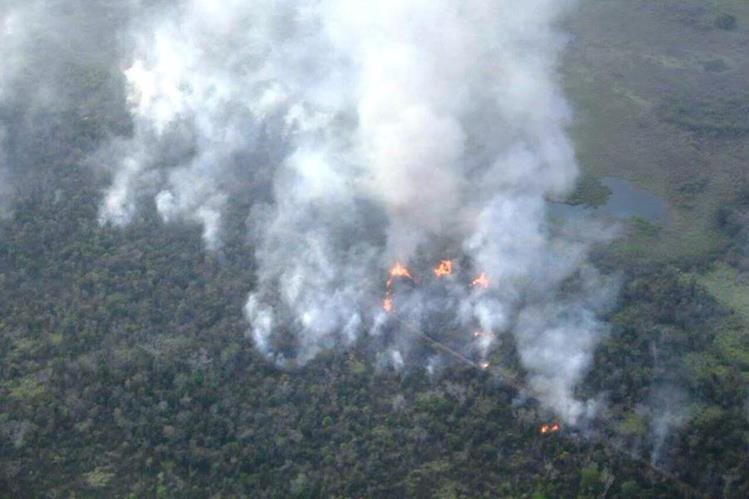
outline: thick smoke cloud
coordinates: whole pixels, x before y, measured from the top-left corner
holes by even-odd
[[[557,83],[556,63],[565,41],[555,24],[570,8],[564,0],[387,0],[382,2],[257,0],[253,2],[189,0],[143,10],[128,41],[132,49],[125,68],[134,133],[109,144],[101,156],[120,159],[109,164],[114,179],[101,206],[100,222],[121,225],[131,222],[143,200],[153,200],[162,219],[200,223],[207,248],[221,248],[224,216],[231,201],[250,185],[255,189],[248,231],[256,252],[258,283],[245,305],[251,337],[259,350],[284,365],[305,363],[323,349],[348,345],[370,334],[396,367],[419,360],[414,339],[398,326],[406,322],[429,331],[464,354],[484,360],[501,334],[513,334],[533,392],[568,421],[575,422],[587,412],[586,402],[574,399],[574,388],[587,367],[602,328],[596,317],[608,302],[607,284],[587,262],[588,247],[609,234],[587,222],[557,223],[548,220],[546,199],[562,196],[575,182],[578,168],[565,130],[571,115]],[[395,315],[381,309],[387,268],[398,260],[418,274],[412,281],[394,283]],[[456,273],[439,281],[431,276],[431,265],[441,257],[455,260]],[[481,271],[490,277],[488,288],[470,287],[470,277]]]

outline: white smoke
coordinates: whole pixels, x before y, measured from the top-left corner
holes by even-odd
[[[438,286],[427,285],[398,291],[398,311],[409,322],[433,328],[435,313],[454,311],[449,325],[465,330],[466,349],[487,356],[495,334],[513,333],[532,389],[567,421],[574,422],[585,413],[585,403],[575,399],[574,388],[587,367],[602,327],[595,317],[606,302],[605,283],[585,261],[589,245],[605,235],[598,227],[557,226],[548,222],[545,198],[563,195],[574,183],[578,169],[565,130],[571,115],[557,82],[556,64],[565,40],[555,24],[570,7],[565,0],[384,0],[376,3],[345,0],[186,0],[175,5],[149,9],[132,37],[134,49],[126,71],[135,130],[133,137],[111,143],[113,181],[99,212],[103,223],[126,224],[132,220],[142,199],[151,198],[163,219],[200,222],[208,248],[221,246],[222,220],[239,177],[268,188],[270,199],[255,199],[251,217],[259,280],[245,307],[252,339],[260,350],[282,363],[303,363],[323,349],[352,344],[364,333],[385,337],[395,325],[380,308],[385,271],[393,261],[418,264],[445,248],[472,261],[463,271],[482,270],[491,277],[489,289],[473,289],[453,277]],[[404,332],[388,347],[394,364],[408,364],[409,343]],[[476,326],[487,332],[477,343],[471,339]]]
[[[8,213],[8,200],[11,193],[10,188],[10,183],[8,179],[8,174],[5,154],[3,150],[3,144],[5,140],[5,130],[0,126],[0,218],[6,217]]]
[[[0,107],[10,99],[11,89],[18,70],[21,65],[20,56],[20,49],[24,41],[24,32],[21,28],[23,21],[22,11],[9,5],[0,8],[0,62],[0,101]],[[7,133],[5,129],[8,125],[5,120],[0,119],[0,217],[6,216],[8,208],[8,200],[12,192],[9,179],[9,170],[7,157],[4,151]]]
[[[30,192],[40,192],[40,173],[57,168],[62,164],[80,164],[80,158],[96,147],[101,136],[110,133],[128,117],[120,105],[118,75],[113,70],[113,61],[119,59],[116,33],[127,26],[128,13],[133,2],[110,2],[106,0],[5,0],[0,3],[0,214],[13,206],[15,201],[26,198]]]
[[[2,58],[2,71],[0,71],[0,101],[4,101],[9,98],[14,82],[24,65],[24,46],[27,41],[28,30],[26,26],[38,13],[34,5],[22,7],[9,3],[0,6],[0,54]]]
[[[650,461],[653,466],[661,466],[669,464],[663,462],[663,456],[667,441],[673,431],[681,427],[686,423],[693,408],[690,406],[687,394],[681,389],[666,384],[655,389],[648,410],[650,414],[650,434],[652,445]]]

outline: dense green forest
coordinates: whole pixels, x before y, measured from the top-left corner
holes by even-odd
[[[649,468],[648,419],[657,415],[637,410],[641,403],[658,396],[659,387],[681,387],[688,394],[688,418],[663,443],[669,470],[690,486],[709,495],[744,496],[749,491],[746,404],[747,349],[743,317],[719,304],[698,280],[681,269],[620,261],[605,251],[600,263],[627,269],[621,302],[610,318],[613,329],[600,348],[583,390],[608,393],[608,416],[593,438],[572,430],[540,437],[537,427],[550,417],[533,401],[513,402],[516,390],[485,374],[457,365],[438,380],[419,370],[405,374],[375,371],[365,343],[353,350],[325,353],[300,370],[281,371],[257,354],[243,336],[246,326],[240,310],[253,272],[241,252],[206,255],[196,227],[166,227],[150,216],[125,231],[96,225],[96,187],[86,172],[71,161],[49,182],[65,192],[56,203],[54,193],[41,189],[20,204],[3,226],[0,250],[2,335],[1,487],[10,496],[90,494],[149,496],[220,495],[453,496],[597,497],[605,490],[617,497],[661,497],[686,494],[685,485]],[[735,232],[730,220],[749,200],[743,197],[715,220],[729,234]],[[627,456],[644,456],[645,462]]]
[[[567,59],[578,70],[565,75],[567,90],[581,113],[574,134],[585,173],[568,203],[597,206],[611,194],[596,180],[621,166],[617,142],[598,140],[605,132],[635,142],[652,133],[674,133],[673,151],[689,140],[702,171],[682,174],[687,166],[660,150],[653,154],[667,172],[616,171],[649,187],[667,200],[673,220],[667,228],[636,217],[622,222],[622,236],[596,249],[592,263],[621,282],[618,301],[605,318],[611,328],[596,349],[592,366],[578,390],[580,397],[601,399],[603,410],[588,426],[541,435],[538,426],[556,420],[540,403],[494,375],[456,363],[436,377],[419,367],[400,372],[378,366],[366,337],[351,348],[323,352],[303,367],[283,370],[258,353],[249,339],[243,308],[256,279],[252,249],[246,241],[246,199],[234,200],[222,249],[206,252],[197,224],[161,221],[152,203],[141,206],[135,222],[124,228],[98,224],[98,209],[109,178],[91,167],[91,156],[107,137],[131,132],[128,114],[107,104],[122,83],[117,72],[94,67],[66,67],[69,77],[88,104],[59,111],[43,111],[7,106],[0,109],[0,121],[14,124],[3,138],[14,190],[0,223],[0,497],[562,497],[749,497],[749,184],[745,156],[748,125],[745,94],[731,100],[671,96],[646,107],[633,91],[649,99],[656,90],[638,86],[638,75],[625,73],[614,87],[583,62],[589,55],[584,32]],[[740,36],[749,24],[749,14],[730,3],[731,18],[702,12],[708,36]],[[507,334],[490,359],[523,376],[511,336]],[[571,24],[573,30],[609,15],[625,2],[591,2],[590,12]],[[632,116],[657,128],[635,131],[619,124]],[[711,150],[722,162],[711,170]],[[599,125],[607,116],[615,129]]]
[[[717,301],[694,272],[707,262],[653,264],[612,247],[600,252],[599,265],[624,270],[622,299],[610,318],[613,329],[601,346],[582,391],[608,394],[608,415],[593,439],[573,430],[540,437],[537,426],[551,417],[530,400],[516,404],[516,390],[489,376],[457,365],[438,380],[419,370],[405,374],[375,371],[365,343],[350,351],[329,352],[299,370],[281,371],[257,354],[243,336],[246,328],[241,309],[254,275],[246,249],[238,242],[215,255],[204,252],[198,227],[165,225],[147,208],[140,222],[122,230],[96,224],[99,186],[74,152],[58,159],[45,181],[16,204],[0,235],[1,425],[2,488],[10,496],[89,494],[149,496],[219,495],[470,496],[596,497],[604,491],[619,497],[663,497],[688,493],[690,486],[708,495],[745,496],[749,490],[746,403],[747,357],[746,318]],[[672,480],[649,467],[649,420],[657,415],[637,409],[663,388],[680,387],[687,395],[688,416],[663,445],[667,466],[680,481]],[[749,207],[749,196],[742,194],[715,213],[715,230],[726,236],[720,257],[728,266],[740,264],[738,219]],[[649,231],[634,224],[632,238]]]

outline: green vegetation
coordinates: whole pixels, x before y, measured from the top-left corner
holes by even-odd
[[[618,0],[603,2],[586,0],[576,16],[570,20],[570,29],[579,35],[579,42],[572,43],[563,66],[566,92],[573,102],[576,118],[571,130],[580,162],[588,175],[621,177],[632,181],[665,200],[669,206],[670,222],[655,239],[636,237],[617,250],[648,262],[677,263],[683,267],[705,266],[720,256],[728,240],[715,231],[714,216],[732,197],[746,180],[746,168],[748,117],[746,91],[748,52],[740,48],[749,16],[749,3],[742,0],[727,0],[708,5],[698,0],[678,2],[645,2],[634,8],[633,4]],[[714,30],[714,21],[724,13],[736,18],[736,28],[732,31]]]
[[[617,427],[618,432],[629,437],[643,438],[647,436],[648,428],[647,422],[642,417],[633,413],[625,416],[624,418]]]
[[[736,18],[734,15],[727,13],[723,13],[717,16],[714,23],[717,28],[730,31],[736,29],[738,23]]]
[[[7,389],[8,395],[12,398],[20,402],[29,402],[43,395],[45,390],[43,385],[35,379],[33,375],[28,375],[10,383]]]
[[[566,203],[573,205],[578,205],[582,204],[595,207],[605,204],[611,192],[609,188],[603,185],[598,178],[588,174],[584,174],[579,177],[576,188],[567,199]]]
[[[749,99],[743,96],[741,97],[696,101],[692,99],[686,100],[669,100],[661,106],[660,112],[664,120],[684,129],[696,133],[721,138],[731,138],[742,137],[749,134]]]
[[[729,65],[725,61],[721,59],[711,59],[703,63],[703,67],[706,71],[715,72],[721,72],[725,71],[729,69]]]
[[[20,204],[13,217],[0,225],[0,360],[0,425],[0,488],[14,495],[200,496],[211,495],[292,496],[595,497],[608,487],[609,496],[665,497],[683,494],[683,486],[653,474],[647,466],[597,442],[565,433],[541,438],[536,427],[549,417],[534,402],[512,403],[518,393],[481,373],[455,366],[442,378],[432,379],[420,369],[403,375],[376,370],[365,341],[350,352],[328,352],[297,371],[281,371],[259,357],[244,336],[246,325],[240,311],[253,281],[249,249],[235,244],[224,249],[221,259],[204,253],[197,226],[164,225],[146,211],[138,224],[123,230],[96,226],[97,187],[84,170],[73,165],[61,171],[55,184],[68,189],[57,204],[43,193]],[[730,312],[731,302],[712,298],[711,274],[693,276],[677,268],[658,270],[626,258],[616,264],[627,272],[621,302],[611,317],[612,330],[601,345],[581,395],[608,394],[611,434],[648,448],[653,415],[637,412],[661,383],[689,387],[688,419],[666,446],[665,462],[689,485],[708,492],[727,488],[738,497],[746,493],[749,482],[738,479],[726,485],[721,477],[740,474],[747,423],[741,412],[747,395],[746,329]],[[641,220],[632,225],[645,238],[658,238],[659,231]],[[696,466],[715,470],[704,476],[690,472]],[[501,349],[513,350],[512,341],[504,341]],[[609,252],[598,263],[607,266]]]
[[[110,481],[114,475],[113,473],[105,471],[100,468],[94,470],[85,474],[84,477],[86,483],[90,486],[94,488],[102,488],[106,486]]]
[[[329,351],[298,370],[281,370],[258,355],[247,338],[242,308],[253,283],[252,248],[246,246],[243,214],[230,222],[226,247],[216,254],[205,253],[197,226],[162,223],[148,206],[130,228],[99,227],[96,217],[103,184],[83,163],[87,152],[114,128],[126,134],[128,120],[97,105],[116,86],[113,73],[89,67],[70,68],[71,89],[81,89],[91,100],[72,115],[47,117],[48,132],[26,147],[41,150],[30,168],[30,188],[17,197],[11,217],[0,220],[0,497],[601,497],[644,498],[689,497],[695,489],[707,497],[749,497],[749,423],[746,414],[749,389],[749,256],[746,251],[749,192],[745,187],[746,100],[693,98],[692,88],[678,87],[684,98],[659,106],[662,87],[648,87],[652,79],[687,86],[697,71],[725,79],[744,65],[735,53],[725,55],[727,71],[713,54],[689,53],[679,59],[651,40],[627,36],[626,43],[584,44],[571,64],[567,85],[581,116],[573,131],[586,172],[569,202],[597,205],[609,195],[597,178],[614,174],[635,180],[667,200],[674,219],[666,226],[635,218],[625,224],[622,238],[595,253],[596,266],[621,277],[621,295],[606,318],[611,329],[603,336],[579,396],[601,399],[601,416],[588,436],[569,428],[542,438],[537,425],[552,418],[536,404],[484,373],[455,366],[435,379],[419,368],[404,374],[376,368],[366,338],[349,351]],[[747,24],[747,2],[729,2],[736,19],[718,22],[717,12],[675,14],[655,25],[653,10],[674,2],[641,2],[633,14],[627,1],[595,2],[579,16],[585,28],[615,34],[620,27],[620,11],[636,16],[632,24],[651,34],[671,26],[720,27],[711,34],[736,37]],[[495,357],[517,358],[511,337],[505,337]],[[654,445],[665,408],[678,413]],[[596,11],[615,21],[616,30],[597,21]],[[650,459],[673,477],[654,472]],[[585,52],[602,45],[605,57]]]
[[[740,313],[748,323],[749,321],[749,281],[743,282],[737,270],[724,263],[718,263],[711,271],[700,276],[700,281],[706,288],[711,293],[715,296],[718,301],[727,307]]]

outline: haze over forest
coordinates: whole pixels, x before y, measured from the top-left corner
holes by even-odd
[[[376,3],[339,0],[0,0],[0,497],[102,496],[107,497],[749,497],[749,44],[749,4],[744,0],[384,0]]]

